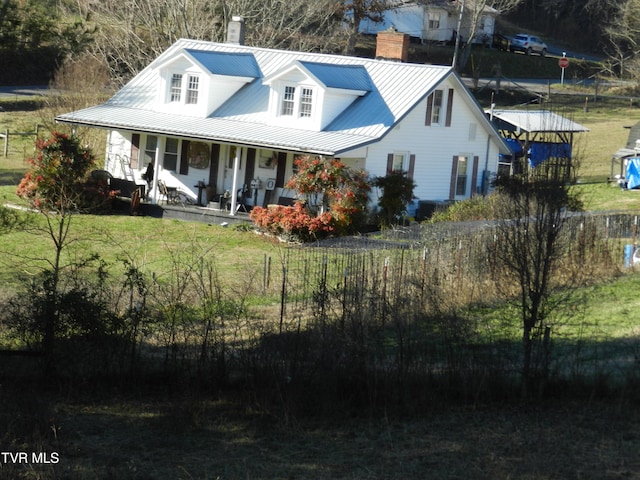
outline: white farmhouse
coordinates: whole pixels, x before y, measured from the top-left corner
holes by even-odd
[[[360,27],[360,33],[375,34],[381,31],[393,28],[414,38],[419,39],[422,43],[429,42],[453,42],[458,28],[463,41],[468,42],[491,45],[495,29],[496,18],[501,12],[489,6],[483,6],[481,11],[472,15],[471,11],[477,8],[472,0],[463,1],[459,0],[419,0],[415,1],[405,0],[391,0],[389,9],[383,12],[383,21],[375,23],[367,19],[362,21]],[[470,22],[473,16],[477,16],[477,23],[474,37],[469,40],[471,28]],[[462,9],[464,14],[460,25],[460,14]]]
[[[455,201],[488,191],[489,180],[497,170],[499,154],[509,154],[508,147],[451,67],[405,63],[409,36],[392,32],[380,33],[377,59],[275,50],[241,45],[179,39],[104,104],[57,116],[58,122],[106,129],[108,133],[105,167],[114,177],[145,185],[142,175],[150,162],[156,169],[149,196],[154,203],[160,199],[158,181],[183,191],[203,205],[230,191],[232,204],[240,193],[249,191],[248,205],[265,205],[294,194],[283,187],[294,172],[294,159],[301,154],[339,158],[350,167],[367,170],[371,176],[385,176],[389,171],[402,169],[416,182],[415,196],[424,201]]]

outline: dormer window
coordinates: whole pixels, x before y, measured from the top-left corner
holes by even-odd
[[[285,86],[283,98],[282,103],[281,115],[286,116],[292,116],[294,112],[295,100],[295,92],[296,88],[292,86]]]
[[[198,101],[198,97],[199,77],[194,75],[188,75],[187,92],[186,104],[196,104]]]
[[[297,87],[289,85],[286,85],[283,92],[280,113],[283,116],[291,116],[301,118],[308,118],[312,117],[313,109],[313,89],[308,87]]]
[[[301,92],[300,103],[300,117],[311,117],[312,113],[313,101],[313,90],[310,88],[305,88],[303,87]]]
[[[189,104],[198,104],[198,96],[200,80],[198,76],[192,74],[184,75],[180,73],[174,73],[171,77],[169,92],[169,101],[172,103],[183,103],[183,96],[182,92],[185,91],[184,99],[184,103]]]
[[[170,94],[170,102],[180,102],[181,100],[182,76],[182,74],[173,74],[171,79]]]
[[[366,68],[360,65],[349,65],[317,63],[304,61],[296,61],[264,78],[263,85],[270,86],[269,106],[270,122],[279,126],[286,126],[315,131],[321,131],[333,121],[355,101],[373,91],[372,83]]]

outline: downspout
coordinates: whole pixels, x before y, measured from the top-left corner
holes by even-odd
[[[490,148],[491,133],[489,132],[487,137],[487,141],[485,159],[485,168],[483,172],[482,183],[481,187],[482,189],[482,194],[486,195],[489,189],[489,184],[488,186],[489,178],[488,164],[489,160]],[[496,103],[492,103],[490,110],[490,122],[493,126],[493,121],[495,104]]]
[[[482,195],[486,195],[488,191],[488,180],[489,176],[488,167],[488,162],[490,150],[490,141],[492,135],[488,134],[487,139],[486,151],[485,162],[485,166],[482,177],[482,183],[481,187],[482,191]]]
[[[230,215],[234,217],[237,207],[237,184],[239,168],[240,159],[242,154],[242,147],[237,146],[236,149],[236,154],[234,159],[233,176],[232,186],[231,199]]]

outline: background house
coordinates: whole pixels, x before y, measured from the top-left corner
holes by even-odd
[[[393,7],[383,13],[384,20],[378,24],[367,19],[361,23],[360,32],[367,34],[375,34],[381,31],[393,28],[423,42],[455,42],[455,33],[458,27],[461,5],[460,0],[440,0],[418,1],[396,0],[390,3]],[[472,43],[481,43],[491,44],[494,33],[496,17],[499,15],[499,11],[486,5],[483,9]],[[463,41],[468,42],[470,35],[470,15],[464,15],[460,31]],[[470,9],[472,1],[467,0],[465,9]]]
[[[159,199],[158,179],[171,187],[182,190],[204,206],[228,192],[233,208],[239,200],[248,205],[266,205],[294,195],[283,187],[294,171],[297,155],[317,155],[339,158],[350,167],[367,170],[371,176],[383,176],[391,170],[403,169],[416,183],[415,195],[423,201],[454,201],[487,191],[500,155],[509,149],[451,67],[405,63],[409,35],[383,31],[379,36],[377,59],[264,49],[233,43],[215,43],[182,39],[176,42],[104,104],[57,116],[57,122],[107,129],[108,133],[105,167],[114,177],[144,185],[141,175],[151,161],[156,173],[151,191],[152,202]]]

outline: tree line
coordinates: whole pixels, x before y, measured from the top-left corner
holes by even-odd
[[[275,0],[107,0],[99,2],[83,0],[4,0],[0,4],[0,59],[7,67],[1,72],[0,83],[9,84],[20,82],[46,83],[66,60],[90,57],[106,65],[115,84],[122,84],[143,68],[178,38],[188,38],[212,41],[224,41],[231,16],[240,15],[246,20],[246,44],[271,48],[354,54],[360,22],[365,19],[380,21],[382,11],[407,2],[398,0],[319,0],[312,2],[297,0],[286,2]],[[466,23],[478,24],[483,7],[492,7],[501,11],[501,18],[544,35],[604,52],[614,59],[635,57],[640,34],[635,26],[640,20],[640,0],[572,0],[561,2],[554,0],[475,0],[461,3]]]

